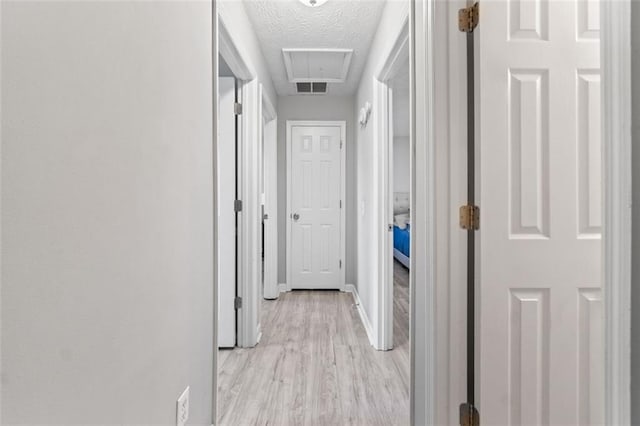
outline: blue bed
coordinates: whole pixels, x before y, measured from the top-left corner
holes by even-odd
[[[409,260],[410,256],[410,225],[406,225],[406,229],[402,229],[395,225],[393,231],[394,251],[394,257],[401,263],[406,267],[409,268],[410,262]]]

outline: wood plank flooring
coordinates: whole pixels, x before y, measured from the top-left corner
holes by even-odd
[[[334,291],[297,291],[281,294],[278,300],[263,302],[262,321],[263,336],[258,346],[251,349],[219,350],[219,390],[218,411],[220,425],[327,425],[409,425],[409,271],[396,262],[394,269],[394,351],[375,351],[370,345],[351,294]]]

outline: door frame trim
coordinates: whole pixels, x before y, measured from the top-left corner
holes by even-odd
[[[237,295],[243,299],[243,307],[237,311],[237,334],[236,339],[238,347],[254,347],[259,339],[260,332],[259,317],[259,280],[260,274],[257,262],[257,256],[251,256],[259,251],[258,224],[259,180],[256,173],[259,150],[259,127],[262,106],[259,94],[259,83],[255,73],[231,32],[227,23],[214,6],[214,20],[217,15],[217,41],[218,51],[240,83],[241,102],[243,106],[243,113],[240,117],[238,129],[238,162],[237,171],[238,199],[243,200],[243,211],[237,214],[237,270],[236,274],[237,286]],[[216,328],[218,318],[216,310]],[[252,217],[256,220],[247,220]]]
[[[341,150],[341,193],[342,207],[340,210],[340,225],[341,229],[340,242],[340,250],[342,262],[342,267],[340,271],[340,285],[339,290],[344,291],[346,282],[346,241],[345,237],[346,233],[345,225],[346,221],[346,145],[348,142],[346,136],[346,121],[324,121],[306,120],[302,121],[296,120],[286,120],[286,128],[287,188],[287,207],[286,214],[287,220],[286,269],[287,281],[286,285],[287,291],[292,291],[291,250],[292,245],[291,238],[292,234],[290,217],[292,213],[291,204],[291,177],[292,173],[291,145],[292,147],[291,133],[292,127],[297,126],[320,127],[340,127],[341,131],[341,139],[343,143]]]
[[[631,0],[601,2],[601,42],[602,98],[603,113],[602,140],[604,162],[604,228],[603,233],[604,277],[603,281],[605,316],[605,424],[631,425],[631,394],[630,390],[631,360],[630,346],[631,336],[631,326],[632,206],[632,163],[631,148],[632,144],[631,83]]]
[[[385,56],[384,60],[374,75],[373,83],[374,87],[373,109],[375,117],[374,136],[374,143],[377,149],[376,164],[374,174],[376,178],[376,191],[378,199],[377,219],[378,265],[376,289],[378,295],[377,314],[374,335],[375,341],[370,342],[376,350],[393,350],[393,307],[394,303],[393,286],[393,232],[389,232],[388,225],[393,223],[393,199],[394,195],[393,186],[393,115],[392,110],[393,90],[390,85],[390,81],[396,76],[405,59],[410,57],[410,41],[409,14],[408,12],[395,36],[394,44]]]
[[[260,84],[261,115],[260,122],[261,135],[260,154],[261,161],[260,166],[262,183],[264,190],[264,200],[265,212],[270,217],[266,220],[262,219],[264,226],[264,270],[262,274],[263,286],[263,299],[276,299],[279,293],[277,276],[278,262],[277,197],[277,112],[267,93],[265,92],[262,84]],[[272,179],[267,178],[267,163],[272,170],[268,172]],[[267,240],[268,236],[272,237]]]

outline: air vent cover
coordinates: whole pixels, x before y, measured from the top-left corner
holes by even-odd
[[[298,93],[311,93],[312,91],[311,83],[299,82],[297,83],[296,84]]]
[[[351,60],[353,53],[353,49],[292,49],[284,48],[283,53],[284,61],[289,81],[293,83],[304,82],[315,82],[342,83],[346,80],[350,65]]]
[[[297,93],[302,94],[327,94],[327,82],[296,82]]]

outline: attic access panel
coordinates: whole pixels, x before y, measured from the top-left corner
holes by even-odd
[[[344,83],[347,77],[353,53],[353,49],[296,49],[284,48],[283,52],[285,67],[287,72],[288,80],[293,83],[307,82]]]

